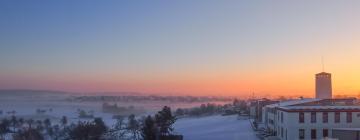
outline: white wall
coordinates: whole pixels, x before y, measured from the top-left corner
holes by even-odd
[[[332,136],[331,132],[332,128],[351,128],[360,127],[360,117],[356,117],[359,112],[353,112],[352,115],[352,123],[347,123],[346,120],[346,112],[341,112],[340,115],[340,123],[335,123],[334,121],[334,117],[335,113],[333,112],[328,112],[328,123],[323,123],[322,120],[322,112],[317,112],[316,114],[317,120],[316,118],[316,123],[311,123],[311,113],[309,112],[305,112],[304,115],[304,123],[299,123],[299,113],[297,112],[290,113],[288,112],[283,112],[284,114],[284,123],[278,122],[275,127],[283,127],[284,131],[284,133],[287,131],[287,140],[297,140],[299,136],[299,129],[305,129],[305,139],[310,139],[311,137],[311,129],[316,129],[317,131],[317,139],[322,139],[323,134],[322,133],[323,129],[328,129],[329,131],[328,132],[329,136]],[[282,140],[286,140],[286,134],[284,134],[284,138],[283,137],[282,139],[280,135],[277,136]]]

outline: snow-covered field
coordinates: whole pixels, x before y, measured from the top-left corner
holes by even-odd
[[[258,140],[258,139],[251,127],[249,120],[245,119],[238,119],[236,115],[228,116],[221,116],[213,116],[198,118],[183,118],[178,120],[175,124],[175,131],[184,136],[184,140]]]
[[[93,119],[82,119],[78,117],[78,110],[92,111],[95,117],[101,117],[109,127],[113,125],[116,120],[112,118],[113,114],[103,113],[101,108],[102,102],[70,102],[65,100],[61,97],[53,98],[47,97],[31,98],[17,97],[12,98],[0,98],[0,119],[5,118],[9,118],[12,114],[19,118],[41,120],[48,118],[52,120],[52,124],[57,124],[62,116],[67,116],[70,122],[74,122],[91,120]],[[197,118],[183,118],[178,120],[175,124],[175,132],[184,136],[184,140],[258,140],[250,125],[250,120],[238,119],[236,115],[230,116],[224,116],[216,115],[218,116],[213,116]],[[133,106],[142,108],[146,111],[142,114],[138,114],[138,116],[155,113],[165,105],[170,106],[174,110],[179,107],[184,108],[198,106],[202,103],[180,103],[158,102],[125,102],[127,103],[117,102],[120,106]],[[46,110],[46,113],[42,114],[37,114],[36,109]],[[16,113],[8,113],[13,111]]]
[[[102,110],[102,106],[103,102],[74,102],[66,101],[67,96],[63,95],[39,96],[20,96],[4,95],[0,97],[0,115],[0,119],[5,118],[9,118],[13,115],[19,118],[38,120],[43,120],[47,118],[51,119],[52,123],[59,123],[61,116],[67,116],[68,120],[71,122],[77,123],[79,121],[90,121],[94,119],[89,119],[79,118],[78,110],[91,111],[94,117],[101,117],[105,122],[108,126],[112,126],[116,121],[113,117],[113,114],[105,113]],[[143,109],[144,112],[134,115],[140,116],[149,114],[153,114],[162,109],[163,106],[170,106],[174,112],[177,107],[184,108],[198,106],[200,106],[201,102],[188,103],[184,103],[180,102],[174,103],[167,101],[159,102],[151,101],[145,102],[115,102],[120,106],[127,107],[132,106]],[[37,114],[36,111],[37,109],[46,110],[46,113],[41,114]],[[11,112],[14,111],[14,114],[10,114],[7,112]]]

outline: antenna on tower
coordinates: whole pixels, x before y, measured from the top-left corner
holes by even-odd
[[[321,59],[322,63],[322,72],[325,72],[324,67],[324,57],[322,55]]]

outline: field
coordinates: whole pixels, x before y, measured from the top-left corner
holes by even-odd
[[[197,118],[187,118],[179,119],[175,125],[175,130],[179,133],[184,135],[184,140],[258,140],[247,119],[239,119],[235,114],[231,116],[213,116]]]
[[[19,118],[39,120],[43,120],[47,118],[51,119],[52,123],[55,124],[59,123],[62,116],[67,116],[70,122],[74,122],[92,120],[92,118],[79,118],[79,110],[83,110],[87,112],[92,112],[94,117],[101,117],[110,128],[114,124],[116,120],[112,118],[112,114],[106,113],[103,112],[101,107],[103,102],[74,102],[65,100],[67,96],[60,95],[58,96],[43,96],[39,97],[35,96],[27,96],[15,97],[3,96],[7,98],[0,99],[0,109],[2,112],[0,118],[10,118],[13,114]],[[253,131],[248,120],[246,119],[239,119],[236,115],[228,116],[223,116],[218,115],[214,116],[200,117],[198,118],[190,117],[178,119],[174,126],[175,128],[175,132],[184,136],[184,140],[258,140]],[[133,106],[136,108],[141,108],[145,110],[142,114],[137,114],[138,116],[157,113],[164,105],[171,106],[174,110],[179,107],[184,108],[198,106],[202,103],[172,103],[164,101],[165,102],[116,102],[120,106]],[[41,110],[44,112],[40,113],[36,110]]]

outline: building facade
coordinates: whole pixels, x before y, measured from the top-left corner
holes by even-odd
[[[263,113],[262,109],[264,106],[280,102],[278,101],[272,100],[264,98],[263,99],[255,100],[250,101],[250,105],[249,109],[250,113],[250,117],[254,119],[255,121],[259,122],[263,122],[263,117],[262,113]]]
[[[264,107],[264,114],[268,114],[263,117],[268,121],[264,122],[266,127],[270,133],[277,137],[281,140],[320,140],[326,138],[334,138],[333,132],[338,129],[351,128],[360,128],[360,106],[355,105],[354,99],[301,99],[303,100],[291,101],[277,104],[269,105]]]

